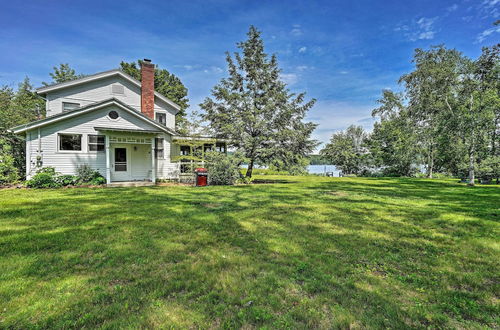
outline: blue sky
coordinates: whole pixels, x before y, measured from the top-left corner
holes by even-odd
[[[370,128],[373,122],[370,115],[383,88],[397,89],[397,78],[412,69],[411,60],[414,49],[442,43],[460,50],[469,57],[478,57],[482,46],[500,42],[500,28],[491,24],[500,17],[500,0],[462,0],[453,1],[437,0],[279,1],[260,0],[246,1],[130,1],[3,1],[0,16],[0,85],[14,85],[28,75],[36,86],[51,79],[48,75],[54,65],[67,62],[80,73],[89,74],[118,67],[119,62],[147,58],[179,76],[189,90],[191,109],[197,109],[200,102],[210,94],[210,89],[226,74],[224,52],[236,50],[236,42],[244,40],[249,26],[253,24],[262,31],[267,53],[276,53],[283,72],[282,77],[293,91],[305,91],[318,100],[307,118],[319,124],[314,137],[325,143],[333,132],[355,123]]]

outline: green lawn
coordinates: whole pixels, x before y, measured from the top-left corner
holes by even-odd
[[[417,327],[499,327],[500,263],[500,186],[467,187],[450,180],[293,177],[266,177],[260,178],[281,180],[277,183],[226,187],[165,187],[38,190],[0,190],[0,328],[105,327],[248,327],[396,328]]]

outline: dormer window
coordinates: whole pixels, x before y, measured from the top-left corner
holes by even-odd
[[[80,107],[80,105],[79,103],[63,102],[62,101],[63,112],[71,111],[72,110],[76,109]]]
[[[156,121],[160,123],[161,124],[166,126],[166,113],[156,113]]]

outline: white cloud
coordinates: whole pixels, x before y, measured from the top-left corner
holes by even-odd
[[[428,31],[427,32],[423,32],[418,35],[418,39],[421,40],[429,40],[434,38],[435,31]]]
[[[281,73],[280,76],[281,80],[287,84],[290,85],[292,85],[296,83],[298,79],[297,75],[293,73]]]
[[[218,74],[223,72],[224,70],[222,68],[215,66],[211,66],[207,69],[204,69],[203,72],[206,73],[214,73]]]
[[[297,25],[293,25],[293,29],[290,32],[290,34],[297,37],[302,35],[303,33],[301,29],[301,26],[296,24]]]
[[[310,67],[303,65],[299,66],[297,66],[297,70],[300,71],[304,71],[308,69]]]
[[[299,48],[298,52],[301,53],[305,53],[307,49],[308,48],[304,46],[300,48]]]
[[[458,5],[456,4],[452,4],[454,5],[449,6],[447,9],[448,12],[452,12],[457,10],[458,9]]]
[[[347,71],[340,71],[339,73],[344,75],[350,73]]]
[[[401,24],[395,27],[394,30],[396,32],[400,32],[411,41],[424,40],[428,40],[433,39],[436,33],[434,25],[438,18],[439,17],[430,18],[424,17],[419,18],[421,19],[415,20],[408,24]]]
[[[489,36],[495,33],[500,33],[500,26],[496,26],[498,27],[493,27],[486,30],[485,30],[478,35],[476,39],[476,43],[480,43],[487,39]]]
[[[191,65],[183,65],[183,68],[187,70],[192,70],[193,68],[193,66]]]
[[[500,17],[500,9],[499,11],[500,0],[484,0],[479,4],[478,9],[480,14],[483,15],[483,18],[490,17],[496,18]]]

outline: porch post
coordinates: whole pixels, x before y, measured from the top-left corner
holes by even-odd
[[[151,154],[152,170],[151,179],[154,184],[156,181],[156,173],[155,154],[155,141],[156,141],[155,137],[152,137],[151,142]]]
[[[106,180],[107,184],[110,184],[111,182],[110,167],[110,137],[109,135],[105,135],[105,143],[106,161]]]

